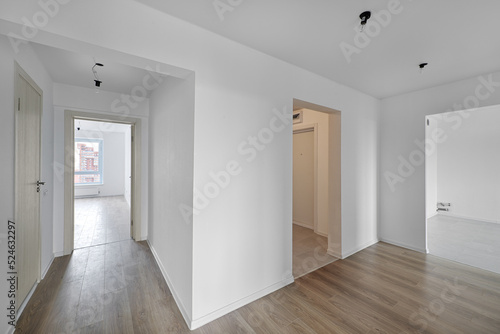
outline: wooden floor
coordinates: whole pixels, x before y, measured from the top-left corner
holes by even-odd
[[[193,332],[198,333],[438,333],[500,333],[500,275],[383,243],[379,243],[343,260],[339,260],[301,278],[291,285],[241,308]],[[74,255],[56,258],[46,278],[39,285],[18,322],[16,333],[190,333],[167,287],[146,243],[125,241],[75,251]]]
[[[75,249],[119,241],[130,239],[130,208],[124,196],[110,196],[104,197],[79,198],[74,200],[75,219],[74,244]]]
[[[328,238],[317,234],[311,229],[300,226],[293,223],[293,277],[297,278],[309,273],[337,260],[336,258],[327,254],[328,242]]]
[[[453,217],[441,215],[437,215],[427,220],[427,243],[430,254],[458,262],[494,272],[500,275],[500,224]]]

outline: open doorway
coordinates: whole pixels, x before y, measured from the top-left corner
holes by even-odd
[[[74,120],[74,126],[74,185],[74,245],[75,249],[131,239],[131,216],[131,125],[87,120]]]
[[[107,241],[111,242],[117,238],[132,238],[140,241],[141,229],[141,213],[140,209],[141,193],[141,120],[137,118],[66,110],[64,119],[65,153],[65,159],[67,166],[67,171],[64,175],[64,254],[71,254],[76,247],[75,242],[78,236],[76,230],[75,199],[84,195],[96,197],[107,194],[114,194],[110,190],[103,187],[107,183],[106,168],[116,166],[115,161],[107,162],[105,157],[111,155],[114,159],[123,161],[120,165],[124,173],[115,173],[111,168],[111,176],[121,175],[123,188],[122,194],[126,202],[121,201],[122,206],[128,205],[128,214],[118,214],[116,208],[112,210],[110,215],[116,225],[116,218],[121,216],[120,221],[124,222],[126,216],[128,223],[121,223],[123,231],[117,236],[113,234],[112,230],[105,228],[101,225],[95,226],[93,230],[100,230],[99,234],[103,233],[108,235],[90,238],[90,232],[86,235],[86,240],[91,239],[90,243],[98,244]],[[90,121],[95,122],[99,131],[90,131],[91,142],[86,144],[92,148],[86,148],[92,155],[99,156],[99,144],[105,159],[93,170],[87,171],[88,179],[93,182],[102,180],[101,184],[85,185],[79,190],[77,183],[82,180],[78,176],[76,163],[81,163],[76,156],[79,138],[85,139],[83,124],[90,125]],[[129,160],[124,152],[121,159],[116,158],[114,150],[119,150],[115,148],[107,149],[105,140],[110,137],[105,133],[120,133],[125,139],[119,143],[121,150],[127,152],[126,147],[130,147],[130,163],[124,163]],[[93,219],[103,220],[97,213]],[[128,197],[130,201],[130,206],[126,203]],[[102,176],[97,175],[102,171]],[[118,206],[115,202],[111,204]]]
[[[426,121],[426,137],[425,144],[426,158],[426,219],[427,249],[430,254],[479,268],[500,273],[500,210],[498,204],[500,200],[500,150],[500,134],[497,127],[500,122],[500,105],[472,110],[467,110],[427,116]]]
[[[340,200],[340,112],[294,99],[293,150],[293,261],[293,276],[297,278],[322,267],[336,260],[341,257]]]

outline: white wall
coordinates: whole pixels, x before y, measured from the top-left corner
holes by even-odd
[[[103,139],[103,184],[99,185],[85,186],[75,186],[75,197],[81,196],[80,195],[79,189],[85,189],[90,187],[99,189],[99,196],[120,196],[125,194],[125,134],[123,133],[102,131],[89,131],[79,130],[81,131],[76,131],[75,138]]]
[[[164,274],[171,290],[182,313],[188,319],[192,319],[193,275],[193,230],[192,209],[188,218],[184,219],[179,209],[180,204],[186,207],[193,205],[194,123],[194,77],[185,80],[169,78],[151,94],[150,133],[150,163],[149,242]]]
[[[317,218],[318,220],[317,233],[327,236],[328,235],[329,211],[330,202],[329,195],[329,158],[330,154],[329,135],[329,114],[307,109],[301,109],[303,112],[303,122],[292,125],[295,130],[299,126],[304,126],[317,124],[318,139],[317,156]]]
[[[2,79],[0,85],[0,96],[1,106],[0,139],[2,143],[2,164],[0,164],[0,211],[0,253],[7,255],[7,220],[14,220],[14,155],[15,151],[14,144],[15,123],[14,102],[14,61],[18,62],[43,91],[43,102],[41,152],[41,179],[47,183],[42,187],[41,204],[41,265],[42,275],[44,275],[53,258],[52,220],[53,194],[52,188],[53,182],[53,173],[51,164],[53,157],[53,122],[52,93],[52,80],[37,58],[32,49],[28,46],[16,54],[5,37],[0,34],[0,75]],[[0,296],[0,304],[7,305],[7,292]],[[5,332],[8,326],[6,321],[1,321],[0,326],[0,332]],[[0,286],[1,291],[8,291],[6,281],[1,279]],[[0,267],[3,272],[7,272],[6,261],[2,261]]]
[[[417,165],[410,169],[401,167],[403,160],[408,161],[413,153],[413,160],[418,160],[420,148],[414,141],[422,142],[425,138],[425,119],[426,115],[442,113],[447,111],[469,109],[477,103],[482,106],[500,104],[500,71],[491,75],[486,74],[480,79],[476,77],[449,84],[391,98],[382,101],[381,137],[380,156],[381,161],[380,168],[380,239],[421,251],[425,251],[425,209],[425,169],[423,164]],[[400,178],[397,182],[393,182],[394,187],[392,190],[386,179],[389,172]],[[404,172],[399,176],[398,168]]]
[[[294,98],[341,111],[342,145],[342,255],[347,256],[377,241],[378,192],[379,100],[238,44],[131,0],[103,2],[90,0],[68,3],[36,39],[42,43],[66,48],[72,51],[87,50],[111,53],[119,61],[130,61],[129,53],[157,61],[159,65],[167,64],[195,71],[194,160],[194,189],[202,189],[213,180],[209,173],[223,171],[231,161],[240,162],[241,171],[224,190],[193,218],[192,249],[192,298],[180,288],[181,300],[192,300],[192,319],[187,319],[191,326],[196,327],[291,282],[292,218],[292,134],[291,113]],[[249,155],[238,154],[238,147],[283,118],[273,113],[274,108],[289,115],[289,121],[274,124],[281,129],[253,161],[247,161]],[[11,29],[21,34],[21,16],[39,10],[36,0],[13,4],[1,11],[0,18],[5,19],[3,33]],[[163,230],[155,230],[155,243],[172,238],[187,239],[186,231],[179,227],[178,235],[170,236]],[[167,206],[168,194],[159,192],[158,202]],[[159,213],[162,222],[169,217]],[[174,265],[181,259],[173,257]]]
[[[104,115],[113,114],[111,106],[116,99],[120,99],[120,94],[101,90],[97,95],[94,90],[85,88],[55,83],[54,88],[54,190],[54,253],[62,255],[64,241],[63,237],[64,227],[64,182],[63,173],[65,164],[64,159],[65,150],[70,148],[65,148],[64,139],[64,114],[65,110],[73,110],[83,112],[99,113]],[[149,100],[145,100],[135,108],[130,108],[128,113],[124,116],[139,118],[142,119],[142,153],[141,157],[142,175],[142,184],[141,195],[142,193],[141,216],[142,224],[141,239],[147,238],[148,218],[148,212],[147,208],[148,198],[148,131]]]
[[[451,203],[450,211],[442,214],[449,214],[455,216],[500,223],[500,124],[500,105],[471,111],[466,114],[453,113],[445,116],[439,125],[443,130],[445,140],[438,145],[437,174],[437,193],[438,201]],[[459,116],[462,120],[460,125],[452,120]]]

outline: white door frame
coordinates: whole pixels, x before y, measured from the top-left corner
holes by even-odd
[[[131,125],[132,140],[131,157],[132,164],[131,169],[131,204],[132,238],[137,241],[141,240],[141,168],[141,119],[117,115],[111,115],[69,110],[65,110],[64,126],[65,158],[64,187],[64,255],[71,254],[74,248],[74,172],[75,168],[74,163],[74,120],[84,120],[114,123],[127,124]]]
[[[313,156],[314,164],[313,170],[314,172],[314,177],[313,188],[314,186],[313,195],[314,193],[313,200],[314,202],[313,207],[313,220],[314,232],[318,234],[318,152],[318,131],[317,133],[318,126],[317,122],[312,124],[307,124],[295,125],[295,128],[293,130],[293,134],[308,132],[313,131],[313,150],[314,158]]]

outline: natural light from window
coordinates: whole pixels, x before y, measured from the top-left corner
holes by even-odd
[[[103,142],[102,139],[77,139],[75,141],[75,173],[74,178],[75,185],[90,185],[101,184],[103,183],[102,172],[102,146]]]

